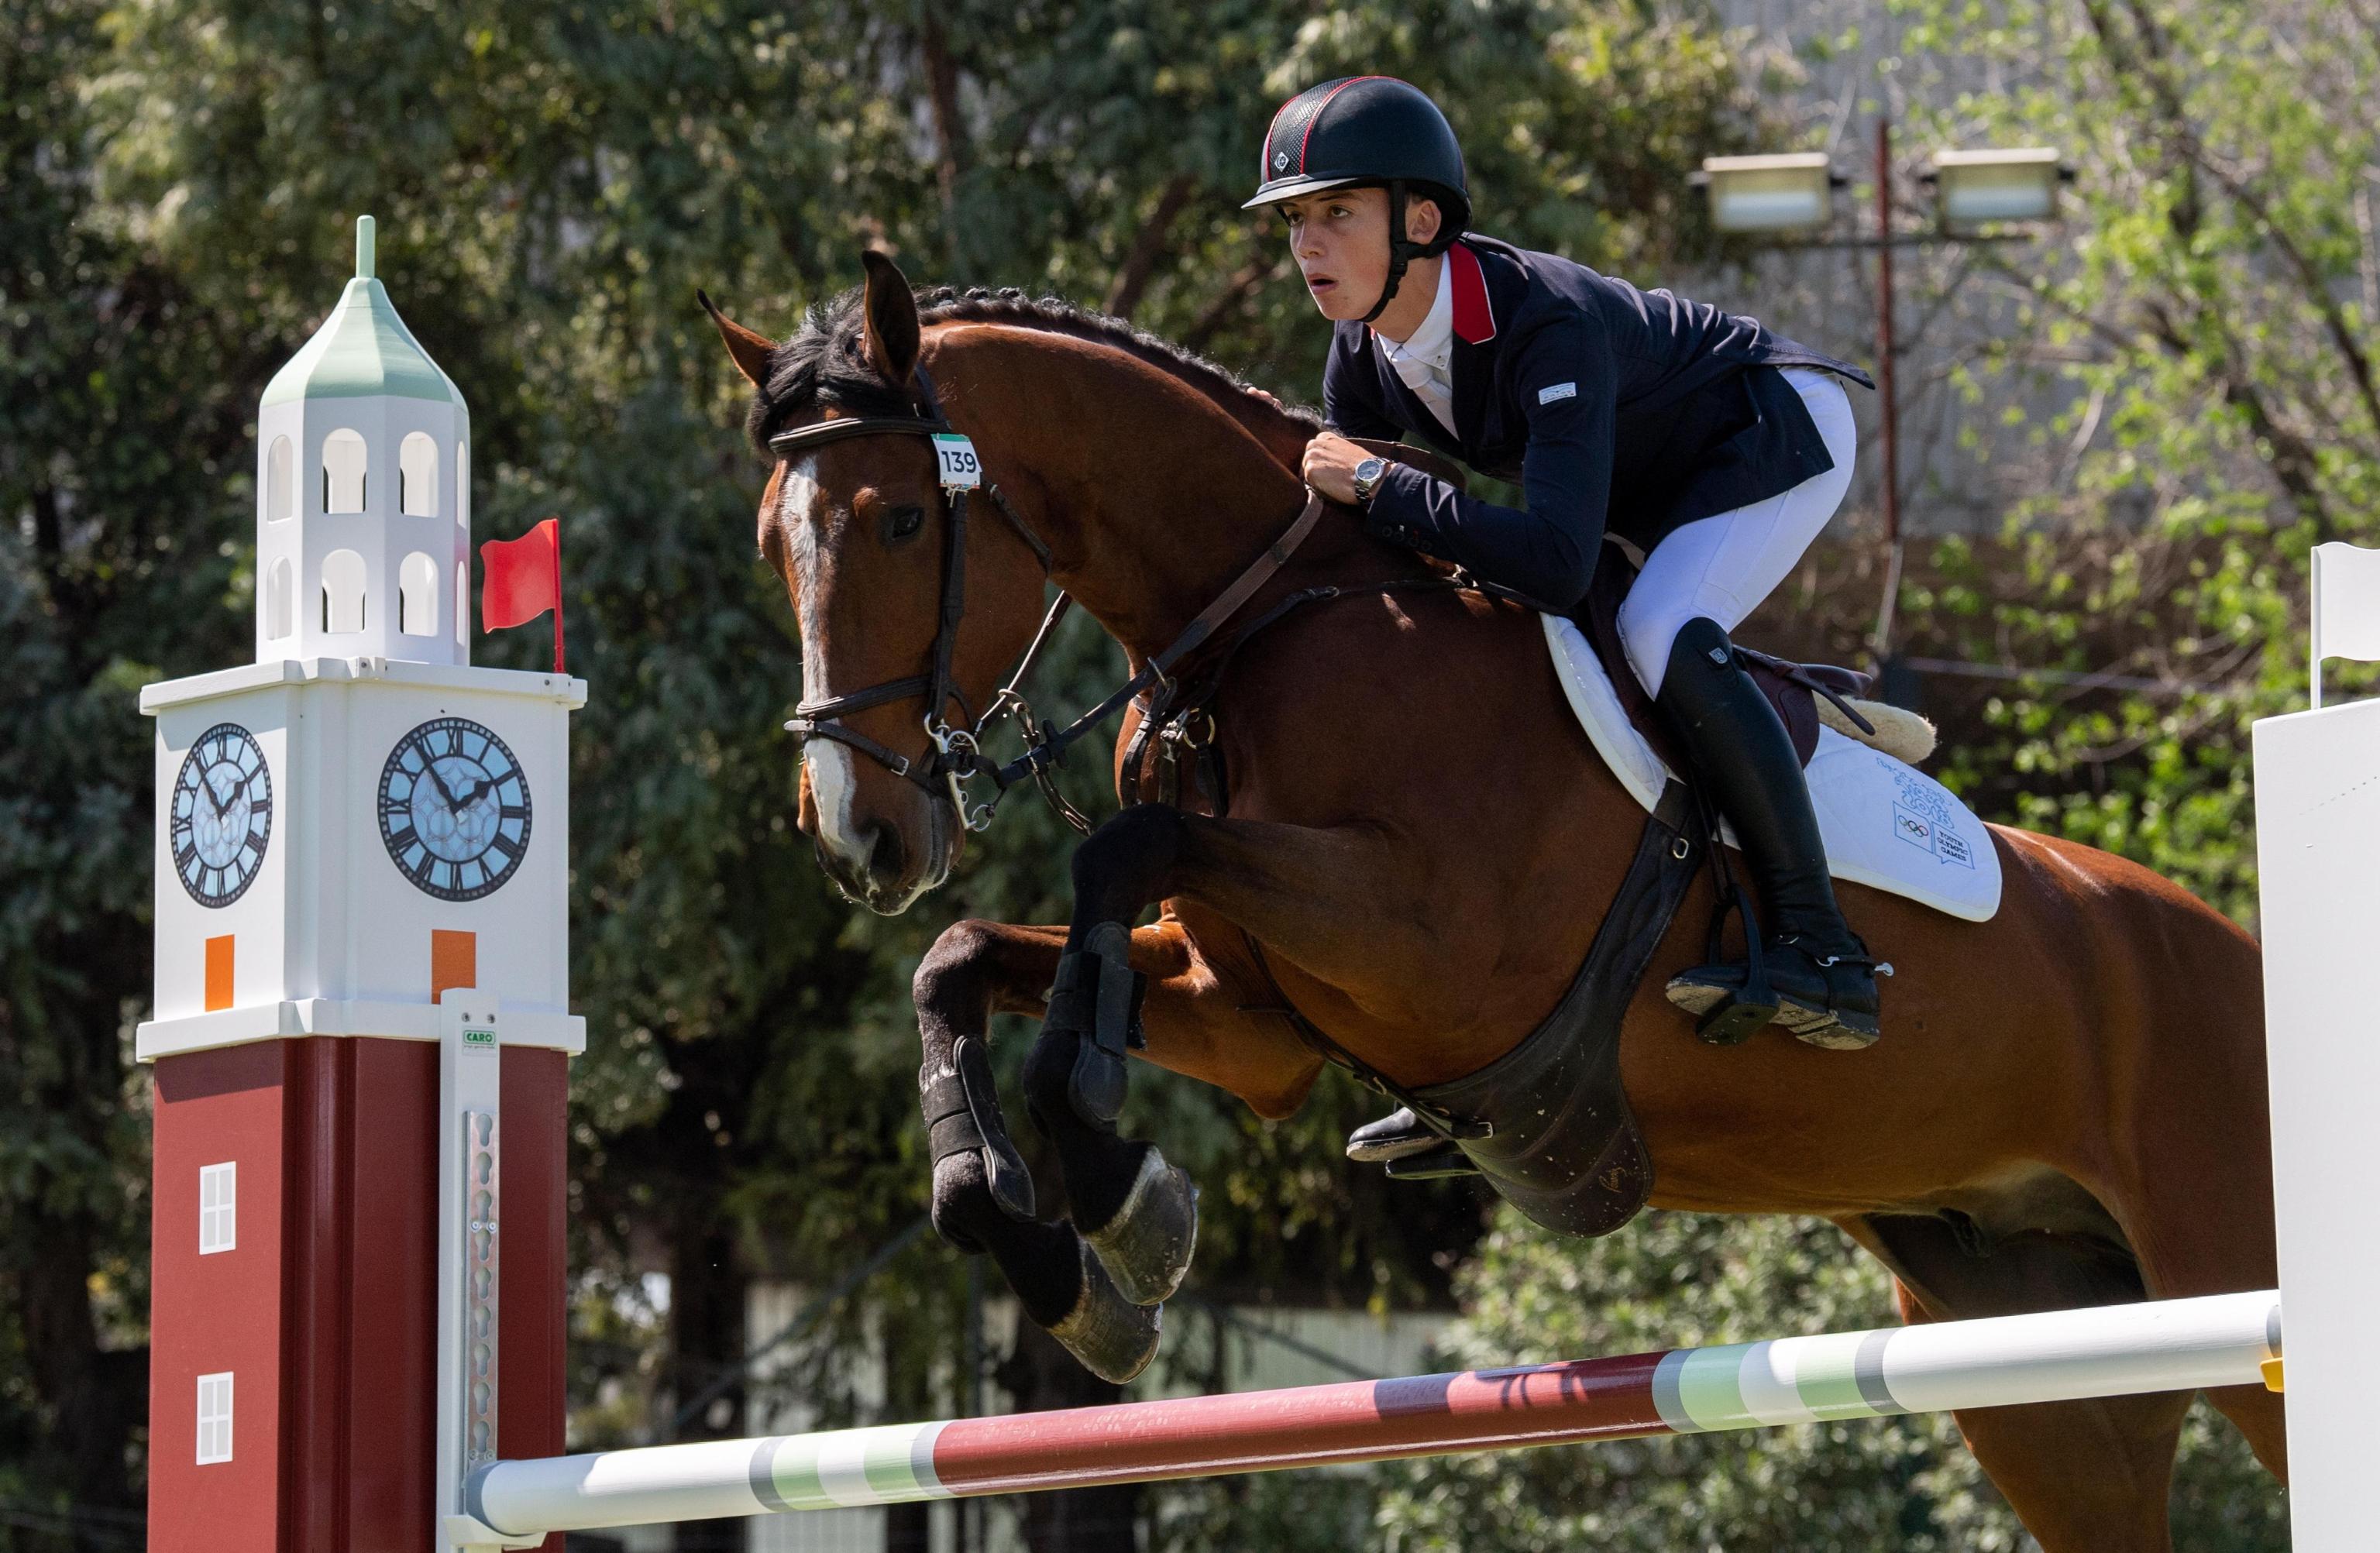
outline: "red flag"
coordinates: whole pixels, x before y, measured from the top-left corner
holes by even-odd
[[[551,609],[554,614],[555,673],[565,673],[558,518],[548,518],[515,540],[490,540],[481,546],[483,572],[480,610],[483,633],[526,624]]]

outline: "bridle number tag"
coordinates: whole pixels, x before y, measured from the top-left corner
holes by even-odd
[[[981,466],[971,440],[964,434],[953,432],[940,432],[932,434],[932,442],[939,460],[941,483],[947,490],[971,490],[979,488],[982,482]]]

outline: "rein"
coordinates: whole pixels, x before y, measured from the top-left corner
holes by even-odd
[[[771,436],[769,445],[781,458],[856,436],[889,434],[927,437],[936,447],[947,522],[938,622],[925,673],[796,705],[795,717],[783,725],[801,739],[826,738],[866,755],[892,773],[949,802],[966,831],[984,831],[1010,787],[1030,777],[1054,810],[1077,831],[1087,834],[1091,823],[1057,791],[1051,773],[1071,746],[1154,686],[1172,687],[1172,673],[1184,658],[1209,640],[1292,556],[1318,523],[1324,500],[1312,491],[1300,516],[1164,649],[1106,698],[1062,729],[1044,720],[1038,727],[1020,689],[1073,600],[1062,589],[1006,682],[978,717],[953,681],[950,666],[965,609],[965,550],[969,493],[984,488],[997,512],[1033,551],[1047,579],[1052,573],[1052,554],[994,485],[987,485],[971,441],[954,430],[938,406],[929,380],[919,370],[920,400],[913,416],[860,416],[822,422]],[[923,767],[841,721],[855,712],[914,697],[925,700],[923,725],[935,751]],[[1002,765],[982,754],[982,739],[1003,716],[1017,721],[1028,742],[1023,755]],[[965,784],[978,775],[991,781],[996,791],[989,801],[970,807]],[[955,700],[964,727],[945,722],[944,709]]]

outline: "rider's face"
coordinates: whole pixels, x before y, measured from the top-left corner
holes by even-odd
[[[1386,283],[1390,258],[1388,239],[1388,192],[1380,188],[1356,188],[1328,190],[1280,201],[1273,208],[1285,224],[1293,253],[1319,312],[1332,321],[1361,319],[1378,299]]]

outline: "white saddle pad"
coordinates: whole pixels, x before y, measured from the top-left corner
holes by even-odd
[[[1985,921],[1995,915],[2002,890],[1998,854],[1981,821],[1947,788],[1906,763],[1822,725],[1815,752],[1804,770],[1833,876],[1894,892],[1968,921]],[[1579,628],[1567,618],[1543,613],[1541,620],[1566,697],[1593,744],[1625,787],[1650,813],[1671,773],[1627,717],[1599,659]]]

